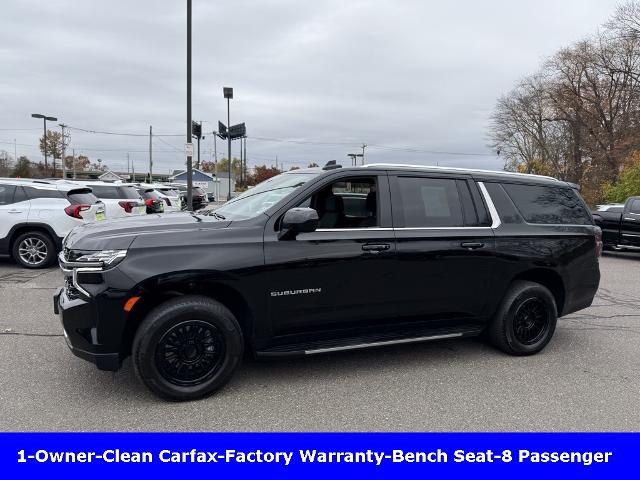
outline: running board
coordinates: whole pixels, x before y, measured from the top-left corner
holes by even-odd
[[[323,340],[307,343],[278,346],[256,352],[256,356],[260,358],[287,356],[304,356],[335,352],[387,346],[391,345],[406,344],[473,336],[480,334],[482,330],[478,328],[467,328],[459,330],[435,330],[428,334],[422,330],[421,335],[404,336],[389,334],[371,335],[339,339]]]

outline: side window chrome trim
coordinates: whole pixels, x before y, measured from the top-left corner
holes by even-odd
[[[344,232],[365,231],[393,231],[393,228],[387,227],[365,227],[363,228],[328,228],[316,229],[315,232]]]
[[[495,229],[501,225],[501,221],[499,215],[495,206],[483,182],[477,182],[486,203],[492,220],[492,224],[490,228]]]

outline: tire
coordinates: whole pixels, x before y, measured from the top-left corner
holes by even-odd
[[[557,309],[555,298],[547,288],[537,283],[528,281],[514,281],[508,290],[495,316],[490,323],[488,329],[488,339],[497,348],[508,354],[520,356],[535,354],[542,350],[550,341],[555,331],[557,320]]]
[[[54,261],[56,257],[56,248],[52,239],[48,234],[40,231],[33,231],[20,234],[13,243],[12,248],[12,257],[18,264],[25,268],[34,269],[45,268],[51,265]]]
[[[244,348],[243,336],[239,325],[233,314],[221,303],[204,296],[190,295],[171,299],[159,305],[149,312],[139,327],[134,338],[132,349],[133,362],[136,373],[142,381],[153,393],[168,400],[181,401],[191,400],[207,396],[225,385],[241,362]]]

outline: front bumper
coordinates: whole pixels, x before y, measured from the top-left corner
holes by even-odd
[[[59,288],[54,295],[54,313],[59,316],[63,329],[66,342],[72,353],[78,357],[93,363],[101,370],[115,371],[120,368],[122,360],[121,354],[104,345],[99,342],[97,331],[99,320],[95,302],[86,301],[81,298],[68,298],[64,288]]]

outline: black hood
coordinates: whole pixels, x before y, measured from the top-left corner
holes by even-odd
[[[66,236],[64,247],[77,250],[112,250],[128,249],[136,237],[140,235],[149,235],[161,237],[166,237],[168,241],[172,241],[195,230],[209,230],[227,227],[232,222],[228,221],[222,221],[212,216],[200,215],[188,212],[175,212],[164,214],[150,214],[89,223],[75,228]]]

